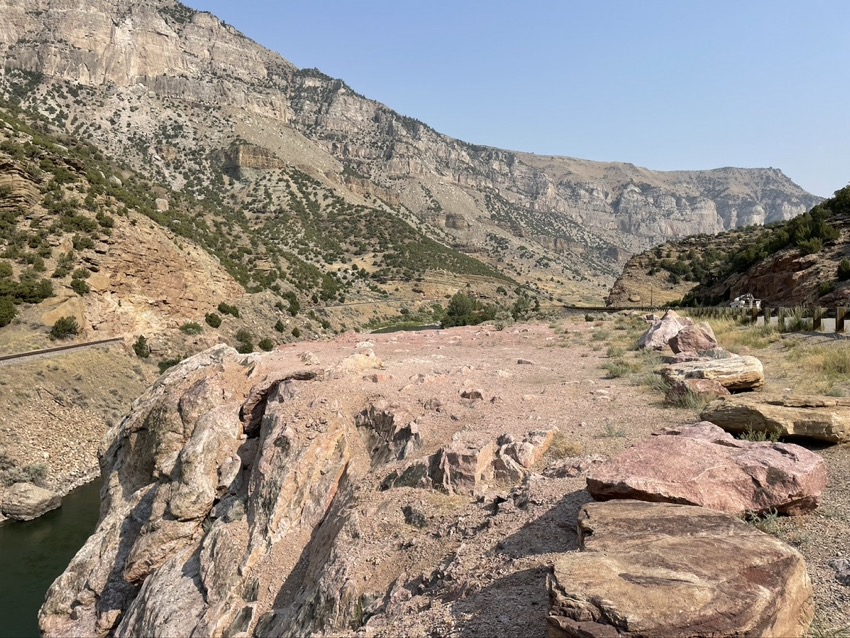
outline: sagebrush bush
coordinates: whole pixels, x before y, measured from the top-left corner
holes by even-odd
[[[64,339],[76,336],[81,331],[77,320],[73,317],[67,316],[63,316],[56,321],[53,326],[50,333],[51,338],[56,339]]]
[[[193,335],[193,336],[201,334],[203,330],[202,326],[196,322],[188,322],[183,324],[180,328],[182,332],[188,335]]]

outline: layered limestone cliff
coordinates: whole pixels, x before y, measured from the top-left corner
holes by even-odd
[[[237,184],[224,184],[235,192],[260,176],[249,166],[233,171],[232,143],[239,141],[263,147],[264,166],[276,166],[276,160],[308,172],[352,203],[379,202],[386,212],[418,225],[433,237],[494,265],[512,263],[510,274],[521,281],[554,280],[553,291],[579,297],[613,278],[630,254],[671,238],[781,220],[804,212],[818,201],[775,169],[732,169],[661,173],[628,165],[532,155],[473,145],[441,135],[424,124],[357,94],[343,83],[313,70],[299,70],[209,14],[195,12],[171,0],[100,0],[82,5],[55,0],[0,1],[0,50],[8,86],[29,82],[24,101],[52,116],[60,127],[74,129],[144,170],[152,170],[176,188],[221,187],[222,176],[231,175]],[[285,195],[270,189],[271,205],[286,204]]]

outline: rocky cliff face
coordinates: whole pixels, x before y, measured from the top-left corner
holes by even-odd
[[[313,70],[299,70],[207,13],[196,13],[170,0],[136,2],[99,0],[82,6],[57,0],[0,2],[0,55],[4,62],[6,87],[27,86],[23,99],[52,117],[59,126],[78,131],[113,153],[161,176],[176,188],[195,193],[225,187],[238,194],[260,175],[239,171],[236,184],[221,183],[233,162],[214,161],[237,140],[264,147],[266,153],[309,173],[351,203],[380,202],[385,214],[403,218],[439,241],[457,247],[523,281],[551,280],[552,292],[569,295],[573,301],[598,294],[598,284],[610,281],[630,254],[671,238],[787,219],[805,211],[817,201],[773,168],[660,173],[628,165],[529,155],[473,145],[443,136],[424,124],[360,96],[343,83]],[[270,187],[268,206],[286,205],[286,195]]]

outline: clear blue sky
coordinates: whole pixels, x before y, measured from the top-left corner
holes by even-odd
[[[211,12],[299,67],[314,67],[349,84],[355,91],[426,123],[441,132],[474,143],[545,154],[628,162],[659,170],[696,169],[732,166],[779,168],[807,190],[826,197],[850,182],[850,0],[279,0],[187,0],[190,7]]]

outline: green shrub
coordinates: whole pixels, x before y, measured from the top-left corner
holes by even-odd
[[[301,335],[301,331],[297,326],[292,329],[291,333],[294,338],[300,338]]]
[[[134,351],[137,356],[141,358],[148,358],[151,353],[150,347],[144,335],[140,335],[137,339],[133,346]]]
[[[274,349],[275,343],[269,338],[264,338],[258,342],[258,346],[262,351],[268,352]]]
[[[3,327],[9,324],[13,320],[16,315],[17,310],[13,300],[9,297],[0,297],[0,327]]]
[[[205,316],[205,322],[210,326],[214,328],[219,328],[222,322],[221,318],[218,314],[212,313],[207,313]]]
[[[253,340],[253,334],[245,328],[238,330],[235,336],[237,343],[236,348],[239,353],[246,354],[254,351]]]
[[[72,337],[79,334],[80,329],[77,321],[74,317],[64,316],[55,321],[50,333],[50,337],[54,339],[64,339]]]
[[[237,307],[228,304],[222,301],[217,308],[220,313],[230,315],[236,318],[240,317],[239,316],[239,311]]]
[[[797,244],[802,254],[806,255],[819,253],[823,247],[823,241],[819,238],[815,237],[799,242]]]
[[[283,333],[285,329],[285,326],[281,320],[280,319],[275,323],[274,328],[278,333]]]
[[[203,329],[201,325],[196,322],[188,322],[181,325],[180,330],[185,334],[194,336],[202,333]]]
[[[450,300],[445,314],[440,325],[444,328],[457,326],[476,325],[494,319],[496,315],[496,308],[492,306],[485,306],[480,301],[461,292],[457,292]]]
[[[81,296],[89,293],[91,289],[87,282],[82,279],[73,278],[71,282],[71,287],[73,291],[77,294]]]

